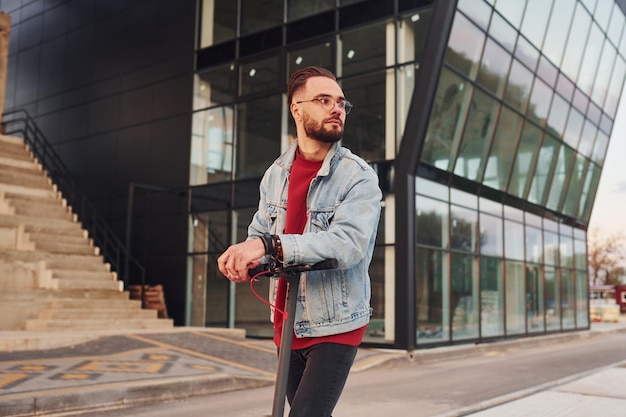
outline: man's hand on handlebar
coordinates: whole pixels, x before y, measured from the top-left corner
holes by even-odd
[[[259,259],[265,255],[265,248],[261,239],[252,239],[230,246],[217,260],[219,271],[231,281],[238,283],[248,282],[252,279],[248,274],[248,270],[254,268],[259,265]]]

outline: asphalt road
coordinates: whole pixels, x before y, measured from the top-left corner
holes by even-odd
[[[351,374],[343,395],[333,415],[337,417],[357,416],[364,417],[399,416],[428,417],[450,415],[456,410],[462,409],[521,391],[548,386],[556,382],[571,381],[592,371],[604,368],[626,360],[626,333],[613,333],[597,337],[532,348],[513,348],[481,356],[423,364],[414,363],[408,366],[384,367]],[[273,387],[268,387],[189,399],[184,401],[144,405],[140,407],[83,413],[84,417],[170,417],[174,416],[197,417],[217,416],[222,417],[263,417],[271,414]]]

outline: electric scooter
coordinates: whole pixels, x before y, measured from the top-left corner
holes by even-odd
[[[290,362],[290,356],[292,344],[292,335],[294,327],[294,319],[300,278],[300,274],[307,271],[336,269],[338,265],[337,259],[330,259],[311,265],[300,265],[284,266],[274,261],[268,264],[261,265],[253,269],[249,270],[249,275],[254,278],[265,276],[277,276],[286,278],[288,287],[287,290],[285,306],[286,318],[283,324],[281,338],[281,344],[279,350],[278,364],[276,378],[272,411],[271,417],[283,417],[284,413],[287,384]]]

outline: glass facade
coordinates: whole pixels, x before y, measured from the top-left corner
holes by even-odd
[[[240,326],[256,336],[271,335],[267,306],[251,299],[249,288],[230,286],[214,268],[215,259],[229,244],[242,240],[256,204],[258,182],[267,166],[296,138],[285,97],[288,74],[301,67],[319,64],[335,72],[347,98],[356,106],[347,119],[343,144],[368,161],[378,171],[384,193],[377,243],[371,268],[373,316],[364,342],[399,347],[421,347],[588,328],[586,230],[626,73],[626,37],[624,13],[617,3],[568,0],[459,0],[452,14],[451,33],[440,33],[431,24],[437,11],[455,2],[361,0],[323,1],[273,0],[262,4],[254,1],[202,0],[194,92],[191,167],[192,213],[189,261],[193,287],[191,325]],[[393,168],[402,140],[412,140],[421,145],[414,191],[395,190]],[[397,228],[411,224],[415,238],[409,248],[415,276],[399,276],[395,262]],[[426,61],[435,57],[426,40],[429,35],[448,39],[435,74],[423,73]],[[407,137],[407,125],[417,107],[429,109],[422,136]],[[402,313],[395,307],[399,281],[409,280],[415,303]],[[396,342],[406,316],[415,317],[414,346],[399,346]],[[437,78],[433,101],[412,96],[421,77]],[[397,218],[396,192],[410,192],[411,219]]]

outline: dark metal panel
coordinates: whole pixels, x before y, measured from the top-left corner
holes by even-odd
[[[411,349],[416,348],[416,313],[415,256],[415,210],[414,206],[415,176],[430,114],[430,108],[434,98],[452,24],[456,7],[456,0],[439,0],[434,3],[431,21],[425,44],[424,58],[418,72],[418,76],[409,109],[407,120],[396,163],[396,260],[395,311],[396,321],[395,338],[397,347]]]

